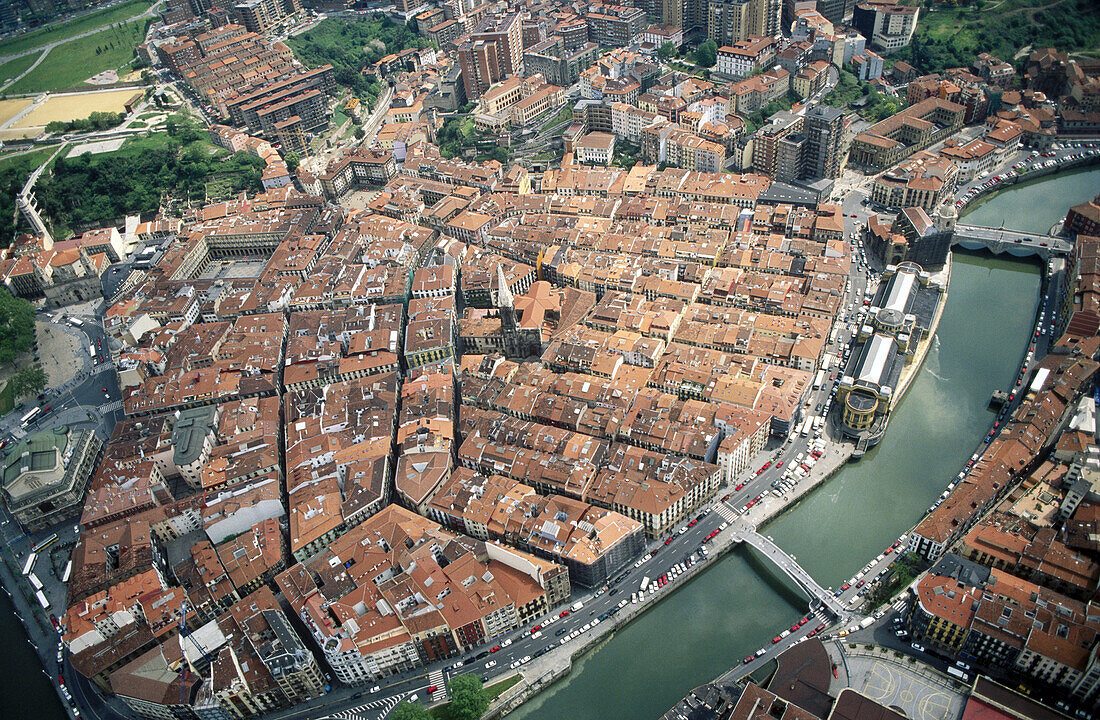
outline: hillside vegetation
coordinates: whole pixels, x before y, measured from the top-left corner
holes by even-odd
[[[931,10],[924,7],[911,45],[889,56],[891,60],[906,60],[925,73],[940,72],[949,67],[969,67],[978,53],[987,52],[1007,62],[1020,61],[1016,56],[1023,48],[1054,47],[1062,51],[1096,55],[1100,48],[1100,4],[1093,0],[979,0],[972,4],[957,6],[953,3],[937,3]]]
[[[427,47],[430,43],[405,26],[394,23],[384,16],[379,15],[360,19],[327,19],[301,35],[289,37],[286,41],[301,62],[311,68],[327,63],[333,65],[336,82],[350,90],[371,109],[374,105],[381,91],[380,85],[360,72],[385,56],[411,47],[418,48]]]

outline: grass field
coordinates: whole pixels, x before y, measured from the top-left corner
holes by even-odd
[[[0,156],[0,170],[2,170],[8,165],[16,161],[24,162],[25,161],[30,163],[29,167],[36,167],[48,159],[55,152],[56,148],[45,148],[40,150],[36,150],[31,152],[18,154],[14,153]]]
[[[30,32],[11,39],[0,42],[0,56],[7,56],[30,50],[92,30],[123,21],[145,10],[153,4],[148,0],[131,0],[131,1],[91,15],[66,23],[43,29]]]
[[[40,106],[28,113],[12,126],[17,128],[42,127],[53,121],[69,121],[87,118],[94,112],[124,112],[126,100],[141,92],[140,88],[127,88],[108,92],[98,92],[51,96]],[[4,114],[0,108],[0,117]],[[0,101],[0,106],[4,102],[12,101]]]
[[[0,85],[4,84],[18,76],[27,70],[35,61],[39,56],[36,54],[30,54],[25,56],[14,59],[6,63],[0,64]]]
[[[494,700],[506,690],[519,683],[522,679],[522,675],[516,674],[504,680],[485,687],[489,694],[490,700]],[[449,720],[450,716],[449,707],[449,703],[431,708],[429,712],[431,716],[437,720]]]
[[[67,89],[78,87],[90,87],[83,82],[101,71],[116,69],[134,59],[134,49],[144,38],[145,29],[150,20],[134,20],[120,28],[113,28],[64,44],[53,49],[36,69],[6,90],[10,94],[27,93]]]

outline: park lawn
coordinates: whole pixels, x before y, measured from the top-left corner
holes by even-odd
[[[167,132],[162,131],[139,135],[129,138],[114,154],[122,156],[133,155],[139,155],[145,152],[169,147],[170,138]],[[214,145],[205,140],[195,140],[188,147],[196,146],[202,148],[207,155],[220,159],[228,158],[232,153],[225,149]]]
[[[55,152],[56,148],[47,148],[27,153],[17,154],[11,154],[0,156],[0,170],[16,161],[31,163],[30,167],[36,167],[48,159]]]
[[[103,71],[116,69],[133,60],[135,47],[143,40],[149,19],[134,20],[120,28],[113,28],[55,47],[37,68],[8,89],[9,94],[49,91],[73,88],[92,89],[96,87],[83,81]]]
[[[519,674],[515,674],[504,680],[484,688],[488,692],[490,701],[494,700],[504,692],[521,681],[523,677]],[[429,709],[431,716],[437,720],[449,720],[449,702]]]
[[[947,9],[930,12],[922,12],[918,22],[923,28],[927,36],[932,39],[947,39],[958,36],[958,40],[965,40],[971,43],[976,40],[972,28],[972,22],[978,18],[971,8],[961,9]]]
[[[28,51],[55,42],[66,39],[97,28],[121,22],[143,11],[153,4],[148,0],[131,0],[131,1],[78,19],[70,22],[34,31],[0,42],[0,57]]]
[[[33,64],[38,57],[38,54],[30,54],[9,61],[0,65],[0,85],[10,81],[24,72]]]

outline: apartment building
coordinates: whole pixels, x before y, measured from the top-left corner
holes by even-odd
[[[888,54],[910,44],[921,10],[916,6],[896,4],[890,0],[873,0],[869,2],[861,2],[854,7],[852,13],[852,25],[877,48]]]
[[[716,70],[719,75],[731,79],[740,78],[751,74],[768,64],[775,56],[776,41],[770,37],[759,37],[751,36],[732,45],[720,47],[717,52],[717,61]]]
[[[616,48],[630,46],[640,34],[641,35],[647,24],[646,13],[638,8],[613,5],[593,5],[585,15],[589,31],[589,41],[595,43],[601,47]]]
[[[522,23],[518,12],[506,15],[486,17],[458,45],[458,56],[467,98],[474,99],[479,97],[494,84],[511,75],[519,74],[523,67]]]

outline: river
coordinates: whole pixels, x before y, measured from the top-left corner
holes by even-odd
[[[1008,386],[1022,356],[1037,298],[1039,276],[1036,264],[956,252],[948,302],[935,343],[907,396],[896,410],[885,439],[860,462],[848,466],[764,530],[796,557],[821,584],[836,586],[914,524],[963,463],[993,419],[986,405],[992,390]],[[694,687],[717,677],[802,615],[806,601],[766,563],[739,549],[676,591],[643,616],[577,662],[570,676],[511,715],[516,720],[657,718]],[[1064,216],[1067,207],[1093,197],[1100,186],[1100,169],[1089,169],[1015,187],[968,209],[967,222],[1043,232]],[[0,602],[0,718],[38,717],[47,720],[62,720],[65,716],[54,692],[33,656],[7,597]]]
[[[965,462],[994,419],[987,403],[993,390],[1010,386],[1024,353],[1037,304],[1040,279],[1038,264],[956,251],[947,305],[934,344],[911,388],[895,412],[884,440],[859,462],[850,464],[763,530],[792,555],[823,585],[836,587],[915,524]],[[678,590],[610,640],[580,659],[569,676],[509,716],[510,720],[607,720],[660,717],[692,688],[717,677],[797,619],[805,611],[805,599],[789,590],[791,583],[766,564],[739,549]],[[1100,187],[1100,169],[1088,169],[1014,187],[968,209],[965,222],[1042,232],[1064,217],[1067,207],[1092,198]]]

